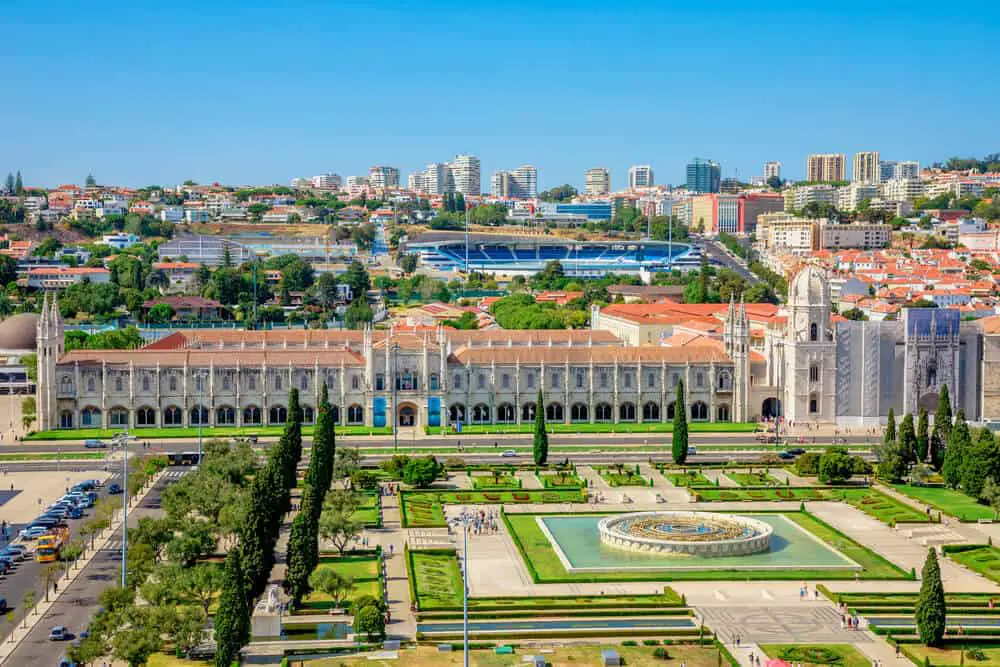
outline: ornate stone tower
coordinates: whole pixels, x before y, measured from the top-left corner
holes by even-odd
[[[789,288],[788,317],[784,345],[785,370],[781,412],[786,419],[798,422],[831,422],[835,420],[836,372],[836,345],[830,320],[831,312],[831,300],[828,280],[823,269],[807,264],[794,278]]]
[[[725,318],[723,339],[726,353],[733,360],[733,372],[732,385],[733,407],[732,420],[740,422],[750,419],[749,400],[750,366],[749,362],[750,354],[749,344],[750,334],[749,320],[742,297],[738,309],[731,297],[729,309]],[[720,380],[716,379],[717,385]]]
[[[913,308],[904,310],[905,338],[905,358],[903,406],[905,412],[916,413],[921,406],[934,413],[942,386],[947,384],[953,410],[957,409],[962,389],[959,385],[960,347],[960,313],[952,309],[933,309]]]
[[[39,431],[58,427],[56,363],[64,348],[63,329],[63,322],[59,311],[57,299],[54,294],[50,302],[47,293],[43,298],[41,314],[38,320],[36,341],[37,357],[37,383],[36,396],[38,424]]]

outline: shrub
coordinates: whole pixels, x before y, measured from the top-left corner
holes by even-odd
[[[657,659],[666,660],[670,659],[669,652],[664,648],[660,647],[653,650],[653,657]]]
[[[638,646],[638,643],[634,640],[626,640],[622,642],[622,646],[629,646],[631,647]]]
[[[644,646],[656,646],[660,644],[659,640],[655,639],[645,639],[641,641]]]
[[[365,490],[374,490],[378,488],[379,480],[378,476],[370,471],[361,470],[351,474],[351,481],[353,486],[358,489]]]
[[[983,661],[987,660],[987,656],[983,650],[977,648],[973,648],[966,651],[966,657],[971,660],[976,661]]]

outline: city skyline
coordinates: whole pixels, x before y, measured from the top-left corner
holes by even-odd
[[[707,155],[720,162],[723,178],[760,176],[764,160],[782,161],[786,178],[802,179],[807,154],[877,150],[885,160],[915,160],[925,165],[953,156],[989,152],[991,85],[995,78],[987,48],[997,12],[988,5],[953,20],[945,34],[920,5],[907,14],[852,4],[818,10],[775,6],[753,9],[754,31],[746,30],[747,11],[731,4],[709,14],[692,7],[618,9],[590,3],[573,12],[515,3],[505,6],[501,23],[492,4],[455,5],[438,1],[417,8],[315,7],[310,21],[278,34],[261,26],[287,25],[287,11],[264,7],[213,13],[184,5],[168,15],[125,6],[88,9],[56,3],[57,22],[14,19],[0,53],[20,77],[17,101],[0,109],[0,123],[17,131],[5,133],[4,168],[21,170],[29,184],[52,186],[94,174],[100,182],[139,185],[182,182],[285,183],[303,174],[365,175],[372,164],[391,164],[407,175],[444,156],[466,153],[481,157],[485,192],[490,173],[523,163],[539,167],[539,191],[567,182],[583,189],[585,169],[599,164],[613,172],[612,190],[623,188],[631,164],[651,164],[660,183],[682,184],[686,165],[694,156]],[[858,95],[901,100],[900,112],[856,120]],[[420,99],[421,104],[404,109],[366,96],[391,79],[395,95]],[[112,15],[118,25],[144,26],[103,43],[92,36]],[[127,83],[128,95],[75,88],[101,71],[108,86]],[[772,65],[750,74],[729,64],[744,55]],[[614,80],[613,94],[589,95],[587,105],[578,104],[580,93]],[[795,112],[794,98],[823,99],[817,110]],[[569,35],[601,33],[600,49],[571,39]],[[937,92],[964,88],[978,90],[977,100]],[[516,76],[520,94],[504,96],[502,82]],[[698,97],[698,104],[676,103],[678,88]],[[877,35],[881,47],[876,53],[858,47]],[[711,50],[698,47],[707,29],[716,40]],[[525,62],[540,66],[537,76],[523,77]],[[395,48],[371,51],[371,40],[384,40]],[[495,39],[482,44],[482,32],[500,29]],[[663,26],[670,26],[672,40],[656,39]],[[740,114],[730,114],[733,97],[740,97]],[[523,105],[525,97],[544,98],[545,104]],[[935,42],[934,52],[914,45]],[[794,96],[784,84],[797,80]],[[440,85],[453,80],[452,95]],[[343,103],[350,93],[359,103]]]

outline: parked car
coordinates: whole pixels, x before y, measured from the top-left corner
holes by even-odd
[[[26,554],[27,548],[22,544],[11,544],[6,547],[6,550],[18,552],[22,554]]]
[[[517,452],[514,450],[506,450],[501,453],[501,457],[508,458],[518,457],[517,456]]]
[[[0,613],[6,613],[9,608],[7,604],[6,598],[0,596]]]
[[[81,518],[85,515],[83,511],[80,507],[76,507],[71,510],[70,509],[69,518],[73,519],[77,519]]]
[[[90,449],[102,449],[107,447],[106,443],[96,439],[89,439],[84,442],[84,447]]]
[[[121,494],[123,491],[121,486],[116,482],[109,485],[108,490],[108,494],[114,495]]]
[[[25,557],[24,552],[5,548],[0,553],[0,557],[10,558],[13,562],[18,562],[23,561]]]
[[[33,525],[20,531],[19,532],[19,536],[25,540],[32,541],[45,534],[48,533],[48,528],[40,526]]]
[[[65,626],[54,626],[50,631],[48,638],[51,641],[64,641],[69,639],[73,636]]]

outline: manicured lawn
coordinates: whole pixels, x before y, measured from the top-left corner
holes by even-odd
[[[918,664],[924,664],[925,657],[933,667],[958,667],[962,664],[970,666],[974,665],[978,667],[1000,667],[1000,646],[986,644],[976,645],[974,638],[970,638],[970,642],[962,648],[954,647],[935,648],[927,647],[917,643],[902,645],[904,654]],[[965,657],[963,661],[962,650],[968,651],[970,649],[978,649],[986,655],[986,660],[980,661]]]
[[[493,504],[516,503],[576,503],[583,502],[585,496],[581,488],[566,489],[536,490],[458,491],[402,491],[401,498],[403,527],[444,527],[445,523],[442,504]]]
[[[701,473],[693,470],[690,470],[685,473],[669,473],[664,475],[675,487],[710,486],[714,484]]]
[[[424,610],[443,608],[461,608],[463,599],[461,574],[455,552],[438,550],[429,551],[410,550],[408,554],[408,574],[412,579],[411,591],[415,591],[418,608]]]
[[[722,487],[704,488],[700,487],[692,490],[695,495],[697,501],[710,502],[753,501],[800,501],[829,499],[829,489],[802,487],[786,487],[782,486],[771,488],[726,488]]]
[[[348,600],[367,594],[377,598],[381,598],[381,585],[379,579],[379,562],[377,556],[373,555],[347,555],[342,558],[337,557],[321,556],[317,569],[331,568],[344,576],[353,579],[354,587],[348,596]],[[332,604],[331,598],[323,593],[314,591],[303,599],[302,607],[313,609],[328,609]]]
[[[836,667],[871,667],[871,660],[862,654],[850,644],[761,644],[760,648],[768,657],[781,659],[796,665],[801,664],[806,667],[834,665]]]
[[[956,490],[940,487],[915,486],[902,484],[892,485],[897,491],[928,505],[943,513],[957,518],[963,521],[975,521],[981,519],[994,519],[994,513],[992,509],[985,505],[980,504],[974,499]]]
[[[727,472],[726,476],[741,486],[778,486],[779,482],[776,478],[768,474],[760,472]]]
[[[103,452],[63,452],[59,453],[36,453],[14,454],[0,454],[0,462],[7,462],[30,461],[39,460],[43,461],[64,460],[98,460],[102,459],[107,455]]]
[[[65,440],[110,439],[122,429],[67,429],[65,430],[53,430],[34,433],[25,436],[24,440]],[[284,426],[247,426],[243,427],[206,427],[201,431],[204,438],[228,438],[255,435],[262,437],[279,437],[283,430]],[[130,433],[141,439],[198,438],[198,427],[178,428],[136,428]],[[336,426],[336,436],[354,436],[391,435],[392,427]],[[303,425],[303,435],[309,436],[313,434],[314,425]]]
[[[210,661],[202,661],[179,658],[165,653],[155,653],[148,658],[147,667],[205,667],[213,663]]]
[[[360,508],[352,517],[354,520],[362,522],[365,527],[379,527],[380,522],[378,509],[379,501],[378,492],[364,492],[364,501]]]
[[[869,488],[858,488],[856,489],[836,489],[831,491],[832,497],[837,498],[846,502],[884,523],[919,523],[926,522],[930,519],[926,514],[877,490]]]
[[[584,487],[584,482],[581,478],[574,474],[570,473],[563,475],[557,473],[553,474],[551,473],[547,474],[539,473],[537,476],[545,489],[574,488]]]
[[[672,433],[672,423],[660,423],[641,423],[567,424],[546,423],[546,431],[552,433]],[[752,433],[758,426],[754,423],[723,423],[699,422],[687,424],[689,432],[723,433],[727,432],[740,433]],[[533,433],[534,423],[517,425],[463,425],[462,434]],[[430,434],[440,434],[443,427],[425,427],[425,431]],[[448,434],[455,434],[452,430]]]
[[[682,663],[688,667],[717,667],[719,663],[717,650],[714,646],[678,645],[664,646],[672,659],[666,661],[653,657],[654,647],[636,646],[623,646],[619,643],[606,643],[599,645],[571,646],[554,648],[551,653],[545,653],[546,661],[553,667],[563,667],[597,665],[601,664],[601,649],[614,648],[629,667],[661,667],[665,665],[679,667]],[[434,646],[421,646],[400,651],[398,659],[386,660],[370,660],[364,655],[353,657],[335,657],[306,661],[306,667],[400,667],[461,667],[464,658],[461,650],[442,653]],[[470,664],[474,667],[509,667],[521,664],[521,655],[533,655],[539,653],[537,648],[517,649],[515,655],[495,655],[492,650],[474,650],[470,652]],[[729,665],[724,656],[720,664]]]
[[[855,575],[855,569],[804,570],[800,569],[776,570],[674,570],[669,572],[636,570],[597,572],[568,572],[557,555],[551,543],[538,524],[535,514],[504,514],[503,518],[511,535],[536,583],[560,583],[634,581],[709,580],[852,579]],[[863,567],[861,577],[868,579],[901,579],[910,577],[896,566],[812,515],[804,512],[782,512],[784,516]]]
[[[527,597],[505,598],[470,598],[469,609],[537,609],[579,607],[602,608],[637,608],[653,606],[661,606],[668,607],[681,606],[681,598],[673,589],[666,587],[662,595],[623,595]]]
[[[650,481],[638,473],[635,466],[626,465],[621,468],[594,466],[595,469],[606,482],[614,487],[639,486],[650,486]]]
[[[945,554],[953,560],[993,581],[1000,583],[1000,548],[984,545],[960,551],[945,550]]]
[[[508,489],[519,489],[521,485],[520,481],[516,476],[509,474],[502,474],[497,477],[487,474],[472,475],[472,485],[474,489],[481,490]]]

